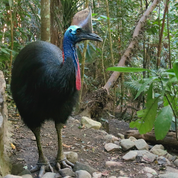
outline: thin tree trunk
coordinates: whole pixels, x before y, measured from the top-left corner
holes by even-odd
[[[41,40],[50,42],[50,0],[41,0]]]
[[[114,62],[115,64],[113,55],[112,42],[111,31],[110,26],[110,22],[109,11],[109,7],[108,0],[106,0],[106,6],[107,20],[108,30],[109,36],[109,40],[110,44],[109,42],[110,46],[110,51],[112,64],[114,67]]]
[[[169,25],[169,7],[168,5],[167,14],[167,31],[168,35],[167,33],[168,42],[169,56],[168,55],[169,59],[169,68],[171,69],[172,68],[171,59],[171,51],[170,42],[170,38]]]
[[[84,46],[82,56],[81,71],[81,88],[79,96],[78,108],[76,109],[79,110],[80,105],[82,98],[82,94],[84,82],[84,71],[85,67],[86,53],[88,44],[88,40],[87,39],[84,43]],[[89,2],[90,1],[86,0],[85,7],[86,9],[88,6]]]
[[[168,4],[169,0],[166,0],[165,8],[163,18],[162,26],[161,31],[159,35],[159,42],[158,46],[157,61],[157,70],[160,65],[160,60],[161,62],[160,57],[161,52],[162,40],[163,34],[165,21],[165,17],[168,9]]]
[[[159,0],[154,0],[153,2],[147,10],[146,10],[141,18],[138,23],[135,29],[133,34],[133,38],[125,52],[118,64],[117,66],[125,66],[125,61],[133,55],[133,53],[135,54],[136,49],[138,45],[140,34],[142,33],[142,29],[145,24],[147,18],[154,9],[159,2]],[[107,90],[113,86],[120,74],[120,72],[113,72],[113,73],[105,85],[104,88]]]
[[[10,17],[11,31],[11,46],[10,57],[9,72],[9,80],[8,81],[10,85],[11,79],[12,62],[13,56],[12,52],[14,44],[13,35],[13,26],[12,11],[12,5],[13,4],[9,3],[10,9]]]

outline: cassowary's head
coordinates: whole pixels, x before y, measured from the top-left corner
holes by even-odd
[[[74,18],[73,18],[71,26],[68,28],[65,34],[66,37],[75,44],[76,43],[81,41],[86,40],[103,41],[102,40],[99,36],[94,33],[92,33],[92,22],[91,11],[90,7],[86,9],[79,12],[75,14]]]
[[[73,43],[74,41],[74,44],[81,41],[86,40],[102,41],[102,40],[99,36],[94,33],[90,32],[90,31],[76,25],[71,25],[67,30],[65,34]]]

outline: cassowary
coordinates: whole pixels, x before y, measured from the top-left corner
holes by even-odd
[[[75,44],[83,40],[88,40],[103,41],[100,37],[92,32],[91,17],[91,9],[86,9],[76,14],[73,19],[72,25],[65,31],[63,42],[63,51],[54,45],[43,41],[32,42],[20,51],[14,62],[12,72],[11,87],[12,95],[21,116],[24,122],[32,131],[35,135],[39,154],[38,162],[33,171],[40,169],[39,178],[43,174],[46,168],[51,167],[48,161],[43,154],[43,153],[40,141],[40,129],[45,120],[54,120],[58,138],[58,151],[56,160],[59,170],[60,166],[65,167],[72,166],[72,164],[65,159],[63,152],[61,134],[62,124],[64,124],[70,115],[77,100],[78,91],[81,89],[80,76],[80,69]]]

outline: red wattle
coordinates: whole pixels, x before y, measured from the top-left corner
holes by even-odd
[[[79,90],[81,89],[81,82],[80,71],[79,62],[77,62],[77,68],[76,81],[76,89]]]

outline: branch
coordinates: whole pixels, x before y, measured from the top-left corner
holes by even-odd
[[[133,52],[135,49],[137,47],[140,36],[141,32],[142,34],[142,29],[145,24],[147,18],[154,9],[159,2],[159,0],[154,0],[152,4],[150,6],[144,13],[140,20],[139,21],[134,31],[132,40],[129,45],[125,52],[121,58],[117,66],[125,66],[125,61],[133,55]],[[120,74],[120,72],[113,72],[113,73],[105,85],[104,88],[107,90],[113,86]]]

